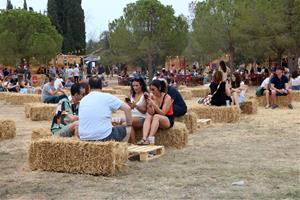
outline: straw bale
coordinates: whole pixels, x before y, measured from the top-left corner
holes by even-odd
[[[196,98],[205,97],[210,93],[210,89],[207,87],[202,86],[200,87],[190,88],[191,93],[192,91],[192,96]]]
[[[16,135],[16,126],[14,121],[10,120],[8,120],[0,119],[0,141],[6,139],[14,138]]]
[[[33,140],[29,148],[28,159],[30,170],[38,170],[71,173],[78,173],[96,175],[106,175],[108,176],[113,175],[125,168],[128,157],[127,143],[120,143],[111,141],[109,142],[91,142],[81,141],[77,138],[66,138],[48,137],[37,140]]]
[[[293,90],[293,101],[300,102],[300,90]]]
[[[286,107],[288,106],[288,100],[287,96],[278,96],[277,99],[277,103],[279,106]],[[266,106],[266,101],[265,96],[260,96],[262,97],[255,97],[257,101],[259,106]],[[270,99],[271,101],[271,97],[270,95]]]
[[[31,140],[35,140],[43,138],[46,138],[52,136],[52,134],[50,130],[50,128],[37,128],[39,129],[34,129],[32,132],[31,136]]]
[[[25,105],[23,104],[27,103],[41,102],[41,95],[35,94],[26,94],[14,93],[10,93],[6,95],[5,96],[5,102],[9,104],[16,105]]]
[[[245,114],[256,114],[257,112],[257,106],[258,108],[257,101],[254,99],[250,99],[246,100],[246,101],[242,103],[241,108],[242,113]]]
[[[155,135],[155,144],[158,145],[162,145],[166,147],[173,147],[178,149],[182,149],[183,148],[187,145],[188,139],[188,129],[187,129],[185,124],[178,122],[176,122],[172,128],[163,130],[164,129],[159,129],[157,133]],[[136,131],[136,136],[137,140],[140,140],[142,137],[142,129],[140,129]]]
[[[29,110],[29,116],[32,121],[41,121],[46,120],[44,121],[51,120],[53,116],[57,106],[56,104],[51,104],[35,103],[37,104],[32,104]]]
[[[127,96],[123,95],[119,95],[121,94],[117,95],[112,95],[114,96],[121,100],[122,101],[124,101]]]
[[[5,101],[6,95],[10,93],[8,92],[0,92],[0,101]]]
[[[197,115],[193,112],[189,112],[187,113],[183,116],[176,118],[175,119],[176,122],[180,122],[184,123],[189,131],[189,133],[194,133],[197,129]]]
[[[182,96],[184,100],[191,100],[193,96],[191,91],[188,89],[181,89],[183,90],[179,90],[179,92]]]
[[[188,89],[189,88],[185,85],[179,85],[178,88],[178,90]]]
[[[130,86],[114,86],[113,89],[118,91],[119,94],[129,96],[130,94],[130,90],[131,90]]]
[[[188,111],[190,111],[195,112],[200,119],[211,119],[213,123],[214,122],[218,122],[233,123],[239,121],[240,119],[241,112],[239,106],[206,106],[194,103],[188,105]]]
[[[111,88],[104,88],[103,87],[102,92],[107,93],[111,93],[109,94],[115,95],[120,94],[119,91]]]
[[[25,112],[25,117],[28,118],[30,117],[30,110],[32,106],[33,105],[37,103],[26,103],[24,104]]]

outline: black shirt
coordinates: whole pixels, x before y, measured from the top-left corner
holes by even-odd
[[[173,104],[173,108],[174,116],[176,117],[183,116],[187,111],[187,107],[185,102],[181,95],[176,88],[172,87],[173,86],[168,86],[168,93],[174,101]]]
[[[210,87],[211,93],[211,94],[214,94],[213,96],[212,99],[211,104],[217,106],[221,106],[226,105],[226,100],[232,101],[231,100],[231,98],[227,96],[226,91],[226,82],[221,82],[219,87],[218,89],[218,84],[212,82],[209,87]],[[213,93],[217,90],[217,92],[215,94]]]
[[[274,87],[277,89],[285,89],[285,84],[288,83],[288,78],[284,75],[281,76],[281,78],[278,78],[276,74],[271,80],[271,84],[274,84]]]

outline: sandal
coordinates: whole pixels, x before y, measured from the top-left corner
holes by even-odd
[[[150,144],[149,140],[147,140],[141,139],[138,143],[137,141],[137,145],[150,145]]]

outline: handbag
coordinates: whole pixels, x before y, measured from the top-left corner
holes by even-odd
[[[256,96],[258,96],[258,97],[263,95],[264,89],[263,87],[259,86],[258,88],[257,86],[256,92]]]
[[[205,106],[210,106],[211,105],[212,97],[215,95],[219,88],[220,84],[217,86],[217,87],[216,91],[212,94],[211,94],[204,98],[199,99],[198,102],[200,104],[207,105]]]

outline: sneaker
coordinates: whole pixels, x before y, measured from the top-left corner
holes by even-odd
[[[266,109],[270,108],[270,105],[266,105],[265,108]]]
[[[275,109],[279,107],[277,104],[273,104],[272,107],[272,109]]]
[[[289,104],[288,107],[289,109],[293,109],[293,108],[292,104]]]

